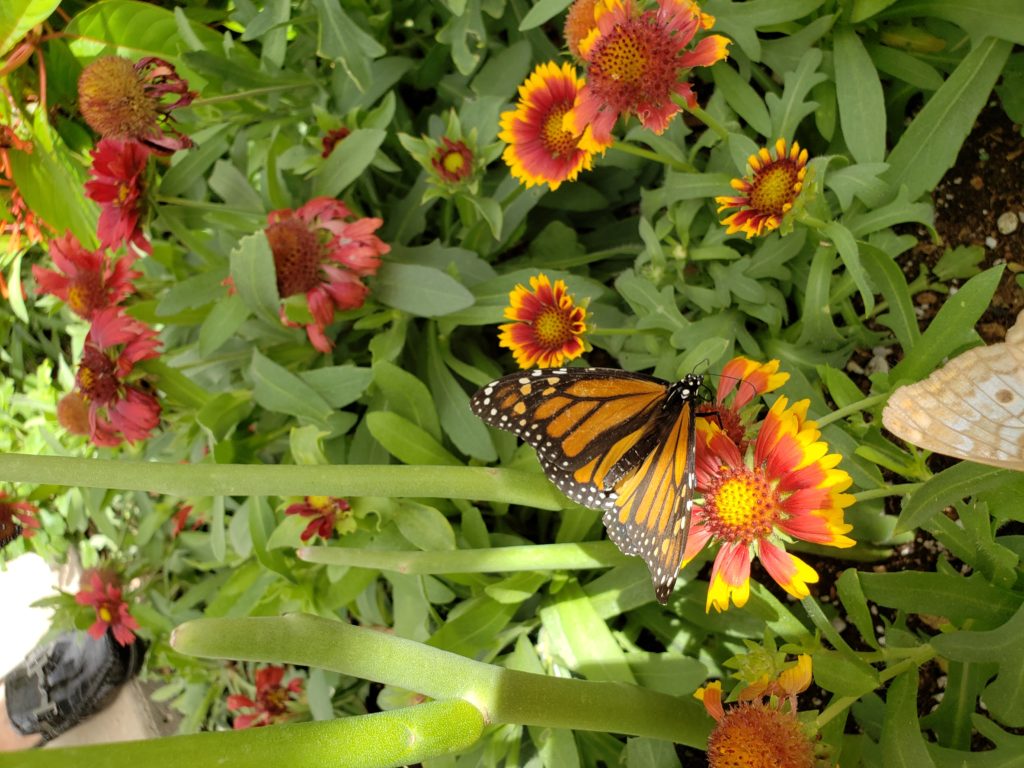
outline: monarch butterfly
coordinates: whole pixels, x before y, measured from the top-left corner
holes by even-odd
[[[690,374],[674,384],[647,375],[606,368],[558,368],[510,374],[483,387],[472,397],[471,410],[488,424],[514,433],[536,449],[544,473],[566,496],[586,507],[603,511],[603,522],[610,538],[624,554],[641,556],[649,567],[657,601],[666,603],[675,583],[687,539],[695,480],[695,435],[696,405],[706,400],[702,375]]]

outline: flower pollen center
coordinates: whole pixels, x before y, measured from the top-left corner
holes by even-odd
[[[705,494],[705,511],[708,524],[715,535],[723,540],[748,542],[769,536],[781,513],[781,505],[777,490],[772,486],[761,472],[742,467],[722,471]]]
[[[563,128],[563,117],[569,110],[572,104],[560,104],[552,107],[545,117],[543,122],[541,136],[546,151],[551,157],[556,158],[568,157],[577,151],[579,138]]]
[[[533,326],[536,338],[540,345],[546,349],[558,349],[573,339],[572,323],[569,315],[565,312],[556,307],[545,307],[538,315],[534,321]]]
[[[305,222],[297,218],[287,218],[272,224],[266,228],[266,235],[273,254],[279,295],[283,298],[289,296],[308,292],[320,282],[320,265],[325,256],[325,249],[317,235]]]
[[[90,318],[92,313],[105,305],[106,294],[102,274],[96,270],[88,270],[80,273],[69,283],[67,304],[75,313],[84,318]]]
[[[109,607],[105,603],[97,609],[97,615],[102,621],[108,623],[112,623],[113,615]]]
[[[132,61],[118,56],[108,56],[97,59],[83,70],[79,83],[79,105],[83,116],[88,124],[101,135],[117,139],[141,138],[158,132],[157,113],[157,101],[147,93]]]
[[[750,194],[750,206],[760,212],[781,215],[790,209],[799,189],[799,169],[789,158],[773,162],[756,173]]]
[[[120,397],[121,384],[116,371],[115,363],[108,355],[93,344],[87,343],[84,348],[76,378],[80,391],[96,405],[103,406],[111,404]]]
[[[790,768],[812,768],[819,764],[815,755],[815,745],[804,732],[800,721],[790,714],[784,713],[773,707],[760,704],[743,703],[729,710],[709,737],[708,746],[708,763],[711,768],[776,768],[781,765]]]
[[[648,65],[648,53],[647,48],[634,29],[619,26],[608,38],[600,49],[599,55],[604,74],[609,79],[631,85],[637,85],[643,76]]]

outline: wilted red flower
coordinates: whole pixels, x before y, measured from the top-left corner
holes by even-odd
[[[499,345],[511,349],[519,368],[542,367],[557,367],[580,356],[586,348],[582,337],[586,330],[586,309],[575,305],[564,281],[558,279],[553,286],[545,274],[530,278],[531,291],[519,283],[510,293],[510,304],[505,310],[505,317],[514,321],[500,326]]]
[[[274,258],[278,291],[281,298],[304,293],[314,322],[305,324],[307,334],[314,347],[322,352],[328,353],[333,345],[323,332],[333,319],[335,308],[343,310],[359,308],[364,302],[369,289],[359,278],[375,274],[380,265],[380,256],[390,251],[390,247],[373,234],[384,223],[378,218],[352,219],[353,215],[343,203],[332,198],[318,197],[295,210],[286,209],[271,212],[268,217],[269,224],[265,230]],[[286,316],[282,306],[281,319],[285,325],[295,325]]]
[[[43,223],[26,204],[13,178],[8,150],[13,149],[17,151],[28,153],[32,151],[31,143],[21,140],[8,125],[0,126],[0,194],[7,198],[5,206],[0,206],[0,210],[5,210],[6,214],[0,214],[0,236],[8,236],[8,253],[15,253],[21,249],[23,236],[27,241],[28,247],[43,240],[41,228]],[[0,291],[6,299],[6,284],[0,274]]]
[[[176,538],[183,531],[194,508],[192,504],[181,504],[175,514],[172,529],[172,538]],[[202,526],[204,521],[202,516],[197,516],[192,525],[192,530],[197,530]]]
[[[351,132],[347,127],[342,126],[338,128],[331,130],[323,137],[322,142],[323,149],[321,157],[325,158],[329,157],[338,143],[349,136]]]
[[[96,619],[87,632],[94,638],[99,639],[110,629],[116,641],[121,645],[125,646],[134,642],[135,638],[133,631],[139,629],[138,623],[130,613],[128,605],[123,598],[120,583],[117,577],[109,572],[92,569],[83,573],[82,582],[87,582],[89,586],[79,590],[75,597],[77,603],[94,607]]]
[[[96,312],[93,317],[76,376],[77,389],[86,397],[89,407],[90,436],[95,445],[116,446],[123,440],[134,441],[147,438],[159,422],[161,408],[156,398],[134,381],[132,375],[135,364],[143,360],[157,357],[160,344],[156,337],[156,332],[140,321],[130,317],[116,306]]]
[[[290,505],[285,511],[285,515],[298,515],[311,518],[309,523],[301,535],[301,541],[306,542],[316,535],[328,540],[334,532],[339,517],[348,518],[351,507],[345,499],[325,496],[305,496],[304,501]]]
[[[104,250],[86,251],[71,233],[67,232],[64,236],[52,239],[49,245],[51,258],[59,271],[49,270],[36,265],[32,265],[32,273],[41,292],[54,295],[66,303],[71,310],[85,319],[91,319],[96,312],[119,303],[134,290],[131,282],[142,273],[130,269],[134,261],[134,256],[125,256],[110,264],[110,260]]]
[[[173,110],[191,103],[195,95],[169,62],[155,57],[145,57],[134,63],[120,56],[107,56],[96,59],[83,70],[78,83],[79,107],[86,122],[103,137],[123,140],[132,139],[142,142],[158,152],[169,153],[192,146],[192,142],[171,125],[169,115]],[[172,135],[164,133],[167,128]]]
[[[595,7],[596,27],[578,45],[581,57],[588,64],[586,83],[580,92],[572,109],[565,117],[565,128],[579,136],[589,125],[593,133],[593,151],[612,144],[611,130],[619,117],[635,114],[643,125],[660,135],[680,109],[672,97],[679,96],[693,107],[697,101],[684,75],[692,67],[710,65],[726,57],[729,40],[719,35],[706,36],[691,50],[686,50],[698,30],[710,28],[714,22],[713,17],[702,13],[692,0],[657,0],[657,9],[642,10],[634,0],[601,0]]]
[[[596,26],[595,8],[600,0],[574,0],[568,11],[564,27],[564,35],[567,46],[571,54],[579,61],[583,60],[580,50],[580,43],[587,38]]]
[[[20,535],[26,539],[32,538],[41,525],[37,518],[38,508],[29,502],[22,500],[9,500],[8,494],[0,489],[0,550]]]
[[[60,398],[57,404],[56,414],[58,423],[69,433],[79,435],[88,435],[90,430],[89,425],[89,407],[87,401],[80,391],[74,390]]]
[[[93,162],[89,172],[93,178],[85,184],[86,196],[102,205],[98,225],[98,234],[102,248],[116,249],[121,245],[131,243],[144,252],[152,254],[152,247],[143,234],[139,222],[143,207],[144,177],[147,167],[150,150],[138,141],[103,138],[92,152]]]
[[[442,139],[443,145],[437,147],[431,159],[431,165],[443,181],[454,184],[465,180],[473,174],[473,153],[462,140],[453,141],[445,135]]]
[[[269,666],[255,671],[255,700],[240,694],[232,694],[227,697],[226,703],[229,710],[253,709],[251,713],[235,715],[232,727],[237,730],[252,727],[258,727],[288,720],[291,715],[288,705],[299,698],[302,692],[302,679],[294,676],[285,687],[281,685],[285,672],[284,666]]]

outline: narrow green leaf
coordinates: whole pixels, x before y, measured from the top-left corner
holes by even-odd
[[[435,333],[430,336],[427,364],[428,383],[438,410],[442,427],[453,443],[463,453],[485,462],[496,461],[497,455],[488,428],[472,412],[469,406],[469,396],[445,363]]]
[[[966,30],[976,39],[987,37],[998,38],[1024,46],[1024,6],[1017,0],[899,0],[882,18],[911,18],[920,19],[937,18],[950,21]]]
[[[732,68],[723,62],[710,69],[716,85],[723,95],[731,108],[759,134],[763,136],[769,136],[771,129],[770,117],[761,96]]]
[[[913,348],[921,337],[913,304],[903,271],[891,256],[879,248],[864,242],[859,242],[860,253],[864,258],[862,263],[871,280],[888,303],[888,311],[878,317],[878,321],[891,329],[904,350]]]
[[[531,7],[520,23],[518,29],[522,32],[538,27],[553,18],[560,13],[572,3],[572,0],[541,0]]]
[[[318,54],[339,63],[360,91],[366,91],[370,83],[370,60],[384,55],[387,51],[347,15],[341,3],[328,0],[313,0],[313,5],[319,18],[319,27]]]
[[[381,361],[374,364],[372,371],[373,381],[386,399],[381,407],[408,420],[420,427],[436,440],[441,440],[441,426],[437,414],[434,401],[428,388],[419,378],[387,361]]]
[[[308,384],[333,408],[343,408],[359,399],[368,387],[373,378],[371,369],[350,365],[341,365],[300,372],[299,376]]]
[[[917,715],[918,673],[916,666],[895,678],[888,687],[880,744],[885,756],[885,768],[934,768],[934,764],[926,747]]]
[[[966,55],[946,81],[916,115],[887,158],[890,167],[884,178],[894,191],[905,185],[912,200],[934,188],[945,173],[953,164],[981,109],[988,100],[992,89],[1009,56],[1012,43],[988,37]],[[999,22],[1007,26],[1005,19]]]
[[[885,153],[886,117],[884,95],[877,71],[857,33],[848,27],[834,31],[834,62],[840,121],[844,140],[855,160],[860,163],[881,162]]]
[[[271,249],[263,230],[242,238],[230,254],[230,275],[238,295],[250,311],[268,323],[275,325],[279,323],[279,311],[280,301],[275,278],[276,272]]]
[[[980,573],[969,577],[935,572],[904,571],[891,573],[861,573],[859,578],[867,598],[882,605],[918,614],[930,614],[946,617],[959,626],[968,621],[974,621],[973,626],[983,629],[993,628],[1007,621],[1020,606],[1020,597],[1012,591],[995,587],[988,583]]]
[[[373,161],[378,149],[388,134],[385,130],[373,128],[363,128],[354,131],[346,137],[342,148],[334,152],[318,167],[313,176],[313,195],[318,196],[337,197],[363,173]]]
[[[365,422],[371,434],[386,450],[405,464],[414,465],[461,465],[460,461],[450,453],[435,439],[423,429],[404,418],[392,413],[378,411],[369,413],[365,417]]]
[[[805,51],[797,68],[784,74],[784,89],[781,97],[769,92],[765,98],[772,121],[772,130],[771,137],[792,139],[797,127],[802,120],[816,109],[818,103],[806,100],[813,87],[826,79],[825,75],[817,71],[822,61],[821,49],[813,48]],[[772,5],[789,5],[781,4],[772,3]]]
[[[469,658],[475,658],[485,653],[490,654],[496,653],[500,650],[496,645],[496,640],[507,626],[520,605],[513,603],[500,603],[487,597],[482,597],[468,599],[460,604],[460,610],[457,616],[450,617],[427,642],[428,645],[444,649]]]
[[[833,241],[846,268],[847,272],[857,286],[863,302],[865,313],[869,315],[874,311],[874,288],[862,264],[858,244],[851,232],[839,222],[830,221],[822,228],[822,232]]]
[[[256,402],[267,410],[291,415],[309,420],[319,424],[325,424],[333,412],[331,406],[300,378],[254,350],[250,373],[254,382],[253,391]]]
[[[1000,485],[1016,475],[1015,471],[967,462],[961,462],[932,477],[911,495],[904,505],[895,527],[894,533],[899,533],[921,527],[926,524],[931,517],[957,502]]]
[[[447,518],[436,508],[410,500],[396,500],[397,509],[394,520],[399,530],[406,539],[420,550],[427,551],[450,551],[456,549],[455,532]]]
[[[474,303],[473,294],[459,282],[438,269],[417,265],[385,262],[378,272],[374,292],[375,298],[383,304],[423,317],[441,316],[467,308]]]
[[[250,311],[238,295],[231,295],[214,304],[213,308],[201,325],[199,333],[199,345],[200,355],[205,358],[215,351],[232,336],[250,315]]]
[[[847,616],[850,621],[857,629],[862,637],[868,644],[877,649],[879,645],[875,635],[874,622],[858,577],[860,573],[854,568],[848,568],[839,577],[836,582],[837,592]]]
[[[817,684],[828,691],[856,699],[876,689],[880,685],[876,671],[867,663],[838,652],[822,649],[813,654],[814,679]]]

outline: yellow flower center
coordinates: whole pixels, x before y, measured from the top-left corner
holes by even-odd
[[[545,307],[534,320],[533,327],[536,339],[541,346],[547,349],[558,349],[573,338],[572,326],[569,315],[556,307]]]
[[[794,716],[762,704],[741,704],[728,710],[709,738],[707,753],[709,768],[813,768],[817,765],[814,742],[805,733],[799,720]]]
[[[331,497],[325,496],[307,496],[306,501],[310,506],[322,512],[328,510],[332,503]]]
[[[627,84],[638,84],[647,72],[649,59],[647,49],[630,31],[620,27],[609,36],[600,53],[604,76],[612,80]]]
[[[743,467],[736,469],[730,469],[721,471],[706,493],[704,505],[707,522],[715,536],[723,540],[749,542],[768,536],[782,513],[778,492],[762,473]]]
[[[97,613],[98,617],[104,622],[111,623],[113,616],[111,612],[107,606],[103,605],[98,608]]]
[[[553,107],[544,119],[541,134],[543,143],[548,154],[554,158],[567,157],[577,151],[579,138],[563,128],[563,116],[571,109],[571,104],[560,104]]]
[[[762,213],[781,215],[790,209],[799,189],[799,170],[794,162],[786,158],[771,163],[756,173],[752,185],[749,198],[751,207]]]
[[[465,159],[461,153],[457,152],[449,152],[444,157],[442,163],[446,171],[454,175],[460,175],[460,173],[465,166]]]

